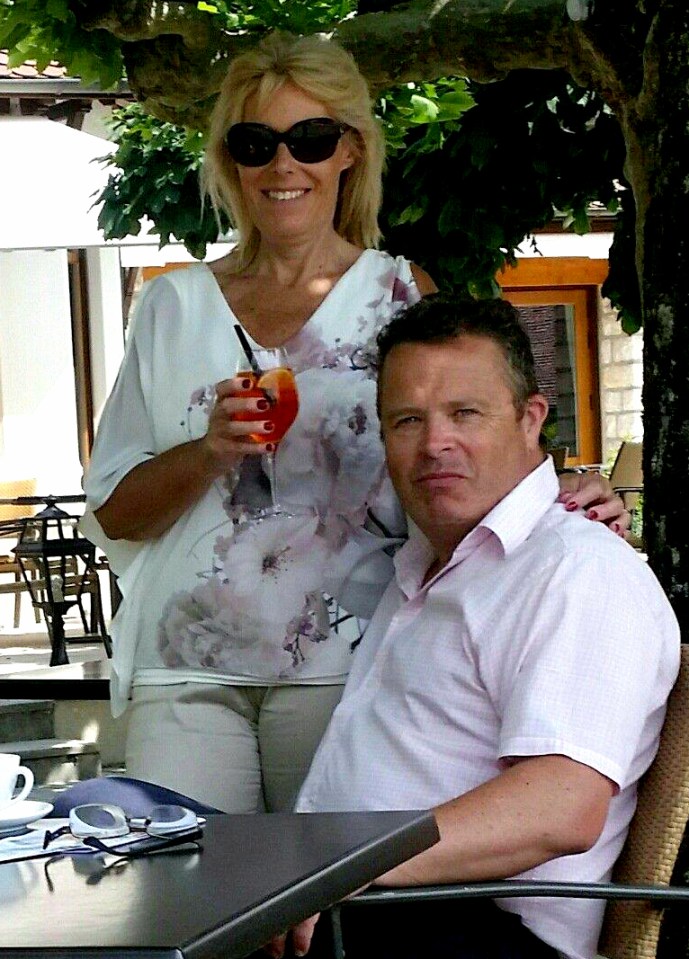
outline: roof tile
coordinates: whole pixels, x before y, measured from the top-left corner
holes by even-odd
[[[0,79],[6,80],[13,79],[18,79],[22,80],[31,79],[60,79],[66,76],[67,72],[65,67],[61,65],[56,61],[52,61],[42,72],[37,71],[36,60],[28,60],[18,66],[12,68],[8,67],[8,50],[0,50]]]

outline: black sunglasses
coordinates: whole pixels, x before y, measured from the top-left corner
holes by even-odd
[[[293,158],[299,162],[308,164],[322,162],[332,157],[343,134],[351,128],[347,125],[326,117],[304,119],[298,122],[282,133],[264,124],[249,122],[241,122],[231,126],[225,137],[225,144],[230,155],[237,164],[248,167],[257,167],[266,165],[273,159],[280,143],[285,143]]]

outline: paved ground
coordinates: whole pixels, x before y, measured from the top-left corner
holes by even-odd
[[[5,674],[49,665],[50,645],[47,630],[41,616],[41,622],[37,624],[28,594],[22,594],[19,628],[14,628],[14,595],[3,593],[0,597],[0,673]],[[76,608],[65,617],[65,630],[68,641],[68,656],[71,662],[79,662],[86,659],[105,658],[105,652],[102,643],[90,641],[85,643],[69,642],[70,637],[75,638],[84,632]],[[108,590],[102,588],[101,592],[105,603],[109,600]],[[106,623],[109,619],[109,608],[105,606]]]

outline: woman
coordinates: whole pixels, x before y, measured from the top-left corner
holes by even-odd
[[[230,812],[289,809],[340,692],[358,632],[332,596],[354,615],[369,616],[391,572],[388,550],[405,528],[385,476],[376,415],[372,343],[379,328],[401,307],[436,289],[419,267],[377,251],[383,143],[365,83],[350,56],[331,41],[274,34],[232,62],[212,117],[204,184],[215,205],[227,209],[239,231],[239,246],[223,260],[166,274],[147,285],[141,296],[122,369],[103,416],[85,486],[90,506],[110,540],[134,541],[123,559],[114,545],[105,546],[125,597],[115,624],[113,707],[117,715],[132,695],[126,759],[128,774],[164,784]],[[284,346],[297,379],[301,412],[277,451],[280,495],[292,514],[258,524],[234,524],[241,506],[269,503],[261,454],[272,450],[268,402],[241,396],[249,380],[232,374],[247,363],[234,328],[239,323],[252,348]],[[571,501],[580,507],[605,498],[596,483]],[[619,512],[609,496],[598,509],[601,519]],[[237,414],[251,412],[263,424],[236,420]],[[250,442],[248,433],[264,433],[265,443]]]

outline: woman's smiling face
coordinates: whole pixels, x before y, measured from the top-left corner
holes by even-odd
[[[356,156],[349,133],[345,133],[339,141],[332,157],[319,163],[300,163],[293,158],[285,143],[280,143],[274,158],[263,167],[237,166],[241,190],[252,220],[263,238],[279,240],[312,236],[333,224],[337,204],[341,173],[355,163]],[[291,83],[286,83],[270,97],[270,102],[259,107],[254,96],[247,101],[243,121],[264,124],[279,132],[284,132],[301,120],[332,116],[327,107]]]

